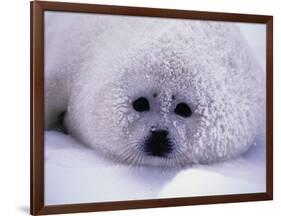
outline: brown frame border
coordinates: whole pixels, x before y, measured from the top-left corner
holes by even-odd
[[[243,14],[225,13],[194,11],[132,7],[85,4],[55,2],[35,1],[30,3],[30,67],[31,71],[30,80],[30,88],[31,104],[30,135],[31,139],[30,156],[30,215],[67,213],[98,211],[128,209],[147,208],[177,206],[222,203],[252,201],[273,200],[273,16]],[[43,13],[47,10],[90,13],[114,14],[140,16],[177,18],[206,20],[229,21],[266,24],[266,97],[266,139],[267,143],[266,150],[266,193],[261,193],[224,195],[165,199],[122,201],[98,203],[73,204],[44,206],[44,122],[44,57],[44,17]]]

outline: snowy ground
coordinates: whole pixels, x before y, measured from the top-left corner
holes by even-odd
[[[265,176],[264,149],[262,145],[253,147],[247,154],[235,160],[227,162],[210,165],[198,165],[181,170],[171,170],[147,167],[133,167],[117,164],[100,157],[92,151],[75,140],[69,135],[65,135],[58,132],[45,132],[45,201],[46,205],[57,204],[84,203],[89,202],[115,201],[135,199],[145,199],[175,197],[184,197],[208,195],[229,194],[260,192],[265,192]]]
[[[246,154],[235,160],[211,165],[198,165],[187,168],[183,170],[171,170],[147,167],[134,167],[117,164],[102,158],[94,152],[75,140],[71,136],[56,132],[45,132],[45,205],[111,201],[115,201],[137,199],[148,199],[174,197],[182,197],[244,193],[263,192],[266,190],[265,185],[265,152],[264,143],[259,143],[255,146]],[[265,30],[264,26],[258,25],[240,24],[240,28],[245,37],[249,42],[250,47],[263,68],[265,68]]]

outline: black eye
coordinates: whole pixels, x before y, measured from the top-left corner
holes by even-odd
[[[149,111],[150,107],[149,105],[149,101],[144,97],[141,97],[137,99],[132,103],[134,109],[139,112]]]
[[[186,118],[191,116],[192,114],[192,112],[190,108],[187,104],[182,102],[183,103],[179,103],[176,107],[174,111],[176,114]]]

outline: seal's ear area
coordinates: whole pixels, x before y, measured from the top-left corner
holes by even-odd
[[[122,90],[120,86],[117,83],[109,82],[103,85],[98,89],[96,91],[91,97],[88,102],[90,107],[91,107],[93,113],[96,118],[101,118],[101,117],[105,118],[107,116],[111,116],[113,111],[113,109],[111,109],[119,106],[116,104],[122,103],[125,98],[122,94]]]
[[[112,82],[108,82],[108,83],[103,84],[100,88],[96,90],[96,92],[92,95],[94,95],[94,99],[103,101],[108,99],[112,99],[112,96],[116,95],[116,96],[121,92],[118,89],[117,81],[116,83]],[[97,102],[99,101],[95,101]]]

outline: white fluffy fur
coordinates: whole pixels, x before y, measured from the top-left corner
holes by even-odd
[[[45,127],[49,130],[60,112],[67,110],[65,122],[68,130],[74,137],[114,160],[127,163],[173,167],[179,167],[194,163],[208,163],[233,158],[245,152],[256,141],[264,111],[264,86],[262,72],[252,56],[237,27],[230,23],[169,19],[77,14],[46,12],[46,26],[45,103]],[[142,142],[147,135],[151,126],[168,129],[174,144],[174,151],[166,158],[147,156],[142,150]],[[138,113],[132,109],[132,101],[141,96],[147,97],[151,104],[151,111],[143,114]],[[173,110],[178,102],[187,102],[194,113],[187,119],[174,115]],[[157,99],[152,97],[153,93],[158,93]],[[172,95],[177,96],[175,101],[171,100]]]

